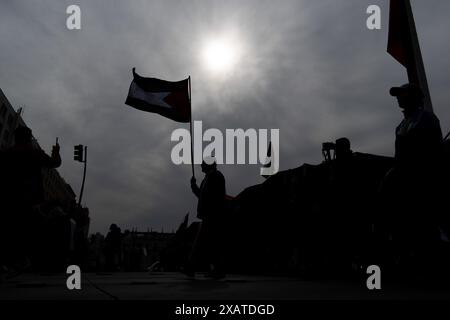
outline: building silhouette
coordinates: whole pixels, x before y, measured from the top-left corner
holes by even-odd
[[[42,225],[33,227],[39,228],[43,244],[39,250],[40,261],[39,264],[45,264],[44,268],[53,267],[52,265],[55,255],[56,250],[63,256],[58,263],[67,260],[73,259],[79,262],[83,260],[83,256],[87,250],[87,240],[89,229],[90,221],[88,208],[79,207],[76,203],[76,195],[71,186],[64,179],[56,169],[42,168],[42,180],[44,192],[44,202],[39,209],[43,221]],[[26,124],[23,118],[23,109],[19,107],[16,111],[0,88],[0,150],[4,150],[14,144],[14,131],[20,126],[31,127]],[[37,139],[33,136],[32,141],[34,148],[41,149]],[[8,170],[8,168],[0,168],[2,170]],[[0,208],[4,206],[0,202]]]

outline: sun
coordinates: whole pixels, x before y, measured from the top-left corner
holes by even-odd
[[[239,51],[238,46],[235,42],[230,39],[223,38],[221,39],[214,39],[206,42],[203,48],[203,60],[206,67],[209,71],[216,73],[228,73],[232,71],[235,67],[239,57]]]

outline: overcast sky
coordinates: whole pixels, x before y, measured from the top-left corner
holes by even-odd
[[[394,147],[394,129],[403,116],[388,92],[389,87],[406,82],[406,70],[386,53],[388,13],[388,0],[325,0],[265,1],[261,0],[217,1],[112,1],[2,0],[0,4],[0,87],[15,108],[25,107],[24,118],[43,148],[49,152],[56,136],[60,140],[63,163],[59,171],[78,194],[81,180],[82,164],[73,161],[73,144],[86,144],[89,149],[87,180],[83,202],[91,209],[91,232],[106,232],[112,221],[124,228],[175,230],[186,212],[195,214],[196,200],[190,190],[190,166],[177,166],[171,163],[170,154],[174,143],[170,141],[172,130],[189,125],[174,122],[159,115],[136,110],[124,104],[132,76],[130,68],[135,67],[139,74],[170,80],[180,80],[192,75],[193,119],[202,120],[204,128],[280,128],[280,170],[294,168],[305,162],[318,164],[321,160],[321,143],[343,136],[351,138],[353,150],[392,156]],[[450,81],[449,0],[422,1],[412,1],[435,111],[440,118],[444,133],[450,129],[449,85]],[[235,65],[224,73],[213,72],[205,67],[204,46],[209,41],[226,37],[240,53]],[[227,180],[227,193],[235,196],[246,187],[262,182],[258,165],[228,165],[220,167]],[[371,4],[378,4],[382,10],[382,30],[369,31],[366,27],[366,9]],[[71,31],[66,28],[66,7],[77,3],[81,9],[81,30]],[[198,180],[203,176],[197,167]]]

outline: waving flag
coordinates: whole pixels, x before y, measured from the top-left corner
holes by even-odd
[[[157,113],[172,120],[185,123],[190,122],[191,116],[191,108],[189,92],[190,78],[176,82],[167,81],[154,78],[146,78],[139,75],[135,72],[135,68],[133,68],[133,79],[130,86],[128,95],[125,104],[140,110],[150,112]]]
[[[395,59],[407,69],[408,79],[409,83],[414,83],[420,87],[425,97],[425,109],[432,112],[432,105],[424,66],[418,38],[410,2],[409,0],[390,0],[389,29],[388,43],[387,52]]]

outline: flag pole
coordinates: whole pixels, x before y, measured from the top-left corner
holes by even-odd
[[[433,108],[427,80],[426,73],[422,56],[419,42],[412,10],[410,1],[408,0],[405,3],[405,8],[407,12],[407,16],[412,44],[413,58],[414,67],[410,70],[408,70],[408,74],[409,82],[413,82],[419,85],[423,92],[425,100],[425,109],[428,111],[433,112]]]
[[[190,133],[191,151],[191,163],[192,173],[192,177],[195,178],[194,163],[194,156],[193,151],[194,153],[193,146],[193,138],[192,119],[192,108],[191,89],[191,78],[189,75],[188,79],[189,85],[189,94],[190,112]]]

